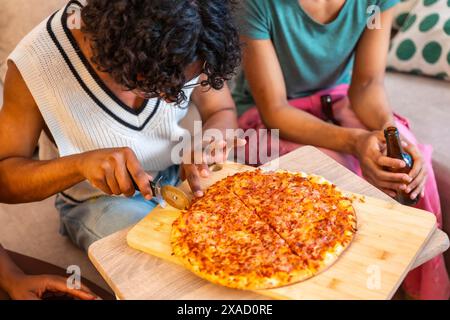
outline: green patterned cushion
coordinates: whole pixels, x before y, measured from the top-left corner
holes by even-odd
[[[399,71],[430,76],[450,81],[450,0],[419,0],[414,8],[410,13],[401,28],[398,34],[393,39],[388,59],[388,68]]]
[[[412,10],[419,0],[401,0],[401,1],[395,8],[394,19],[393,28],[396,30],[400,29],[406,20],[411,10]]]

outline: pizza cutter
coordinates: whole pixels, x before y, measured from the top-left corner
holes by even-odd
[[[164,176],[160,176],[157,181],[150,181],[150,186],[153,194],[159,204],[164,208],[166,208],[168,204],[173,207],[180,210],[184,210],[190,207],[191,203],[191,199],[184,191],[177,187],[170,185],[161,185],[161,181],[164,180]],[[219,164],[211,165],[209,169],[213,172],[217,172],[223,170],[223,165]],[[139,190],[139,188],[133,179],[133,184],[136,190]]]
[[[161,181],[165,178],[161,175],[158,180],[154,181],[149,181],[152,192],[156,200],[161,206],[161,207],[166,208],[168,204],[173,207],[180,210],[185,210],[190,206],[191,200],[185,192],[178,188],[170,185],[166,185],[162,186]],[[133,184],[135,189],[139,191],[139,188],[133,179]]]
[[[166,203],[175,208],[181,210],[187,209],[190,205],[191,201],[187,194],[181,189],[171,185],[160,186],[159,179],[156,183],[150,182],[151,187],[152,191],[155,196],[159,201],[160,205],[165,209]]]

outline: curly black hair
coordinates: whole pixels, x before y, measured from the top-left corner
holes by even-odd
[[[89,0],[82,11],[83,27],[82,31],[90,37],[93,54],[92,61],[100,71],[109,73],[116,82],[129,90],[137,90],[149,96],[162,96],[170,101],[181,103],[185,98],[182,88],[190,79],[186,79],[185,69],[194,62],[200,61],[206,63],[203,72],[207,76],[207,80],[202,82],[202,86],[220,90],[226,81],[231,79],[241,61],[241,48],[237,29],[234,23],[233,12],[236,4],[234,0]]]

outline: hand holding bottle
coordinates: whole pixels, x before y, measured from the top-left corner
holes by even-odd
[[[405,139],[400,137],[399,130],[395,127],[389,127],[384,131],[386,142],[386,152],[388,157],[394,159],[402,160],[404,164],[403,168],[397,168],[386,165],[386,169],[391,172],[408,174],[411,180],[409,184],[397,192],[396,199],[403,204],[413,206],[419,201],[419,195],[424,195],[424,189],[426,181],[426,168],[419,150]]]
[[[417,147],[402,137],[404,151],[408,153],[412,157],[413,161],[413,166],[408,175],[412,178],[412,182],[407,186],[405,192],[410,195],[410,199],[416,199],[419,195],[422,199],[425,195],[425,185],[427,180],[428,174],[427,168],[425,165],[422,154]]]
[[[390,172],[386,170],[386,167],[400,169],[406,167],[403,160],[387,157],[386,152],[386,142],[382,131],[375,131],[373,132],[368,132],[359,137],[356,147],[356,155],[359,159],[362,172],[366,180],[390,196],[394,198],[399,190],[405,190],[412,180],[407,173]]]

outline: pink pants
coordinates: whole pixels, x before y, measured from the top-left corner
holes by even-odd
[[[403,287],[410,296],[417,299],[449,299],[450,293],[450,283],[442,254],[410,272],[403,283]],[[290,105],[307,112],[321,119],[327,119],[322,112],[321,95],[332,95],[333,101],[337,101],[333,107],[335,119],[344,127],[366,129],[351,108],[348,96],[348,85],[342,85],[332,89],[319,92],[315,95],[290,101]],[[438,191],[432,165],[432,146],[419,144],[409,128],[408,120],[396,115],[396,124],[401,134],[420,149],[428,169],[428,177],[425,189],[425,197],[420,200],[416,207],[433,213],[437,218],[439,228],[442,228],[442,216]],[[358,159],[351,155],[339,153],[331,150],[319,148],[325,153],[360,176],[362,175]],[[255,106],[242,115],[239,120],[239,126],[243,129],[265,129],[256,107]],[[280,156],[299,148],[301,145],[285,140],[280,140]],[[258,154],[257,148],[271,146],[263,146],[247,145],[246,155],[253,154]]]

